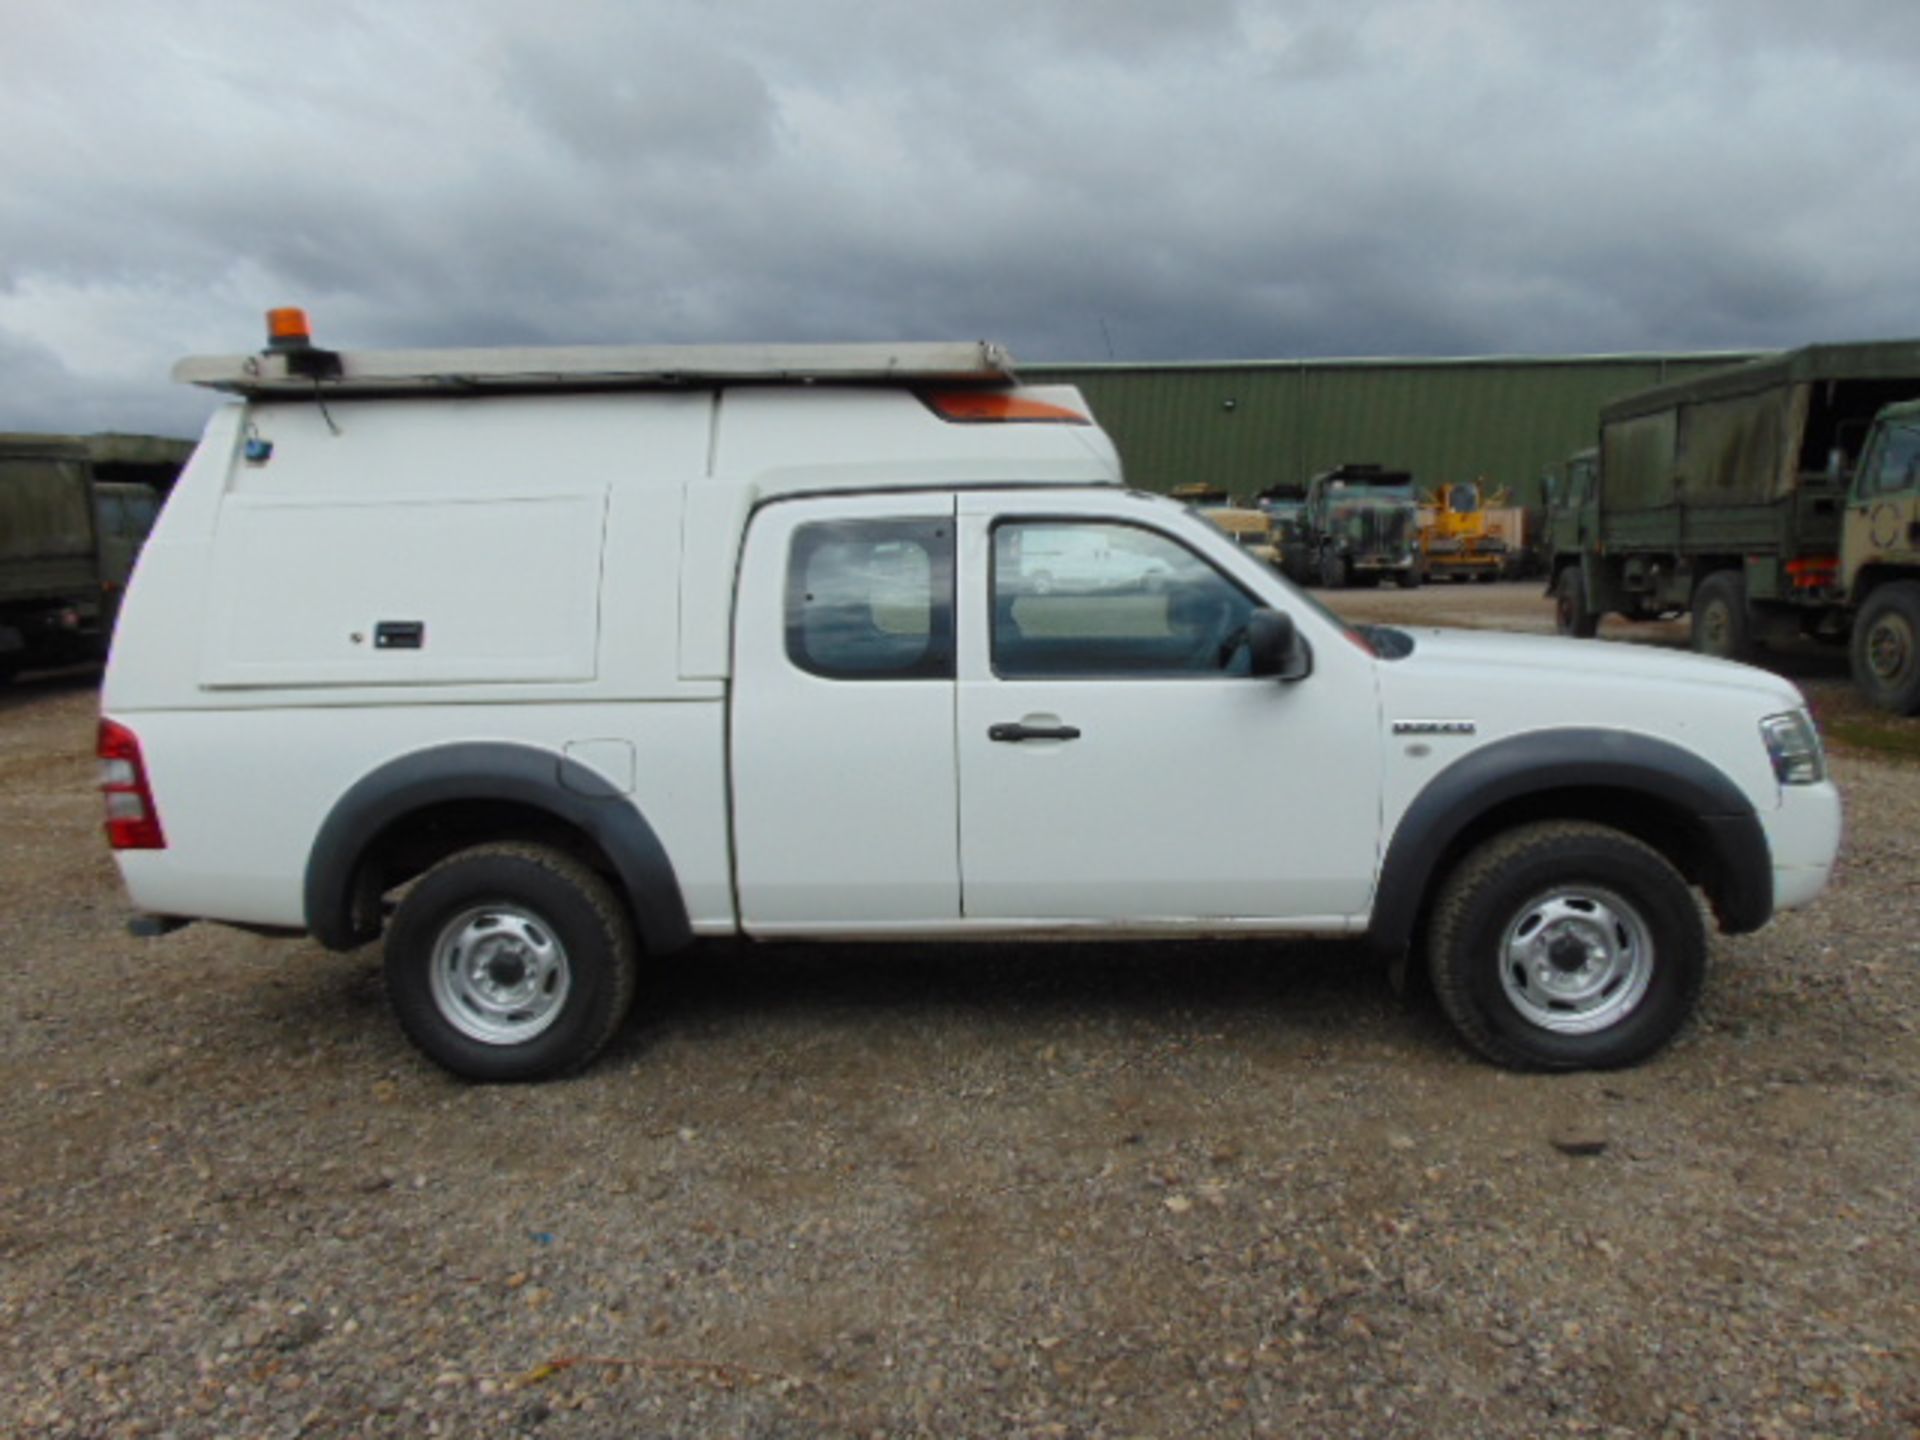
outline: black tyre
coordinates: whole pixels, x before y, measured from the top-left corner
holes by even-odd
[[[390,928],[384,957],[389,996],[404,1032],[429,1058],[460,1077],[484,1081],[538,1080],[584,1067],[615,1033],[631,1005],[638,966],[629,916],[608,883],[582,863],[544,846],[507,843],[476,847],[456,854],[429,871],[405,896]]]
[[[1584,822],[1545,822],[1516,829],[1483,844],[1458,866],[1441,888],[1428,932],[1429,972],[1443,1009],[1467,1043],[1493,1062],[1515,1068],[1562,1070],[1619,1067],[1639,1062],[1668,1043],[1693,1013],[1704,981],[1707,945],[1698,905],[1684,879],[1658,852],[1617,830]]]
[[[1692,604],[1691,647],[1696,652],[1732,660],[1745,661],[1753,654],[1752,628],[1743,576],[1735,570],[1716,571],[1704,579],[1695,591]]]
[[[1323,587],[1333,589],[1341,588],[1347,583],[1349,576],[1349,568],[1347,562],[1336,552],[1330,550],[1321,552],[1318,564],[1318,581]]]
[[[1410,565],[1407,569],[1397,572],[1395,577],[1399,588],[1406,589],[1419,588],[1422,578],[1419,567]]]
[[[1563,570],[1554,588],[1555,618],[1556,631],[1561,635],[1577,638],[1593,638],[1597,633],[1599,618],[1588,607],[1582,575],[1578,567]]]
[[[1852,629],[1850,656],[1853,680],[1874,706],[1906,717],[1920,712],[1920,581],[1899,581],[1883,584],[1871,592]]]

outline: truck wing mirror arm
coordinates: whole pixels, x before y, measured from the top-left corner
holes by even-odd
[[[1294,682],[1306,678],[1312,670],[1311,650],[1299,636],[1291,615],[1269,608],[1261,608],[1253,611],[1248,618],[1246,635],[1250,653],[1249,673],[1253,676],[1276,678],[1284,682]]]

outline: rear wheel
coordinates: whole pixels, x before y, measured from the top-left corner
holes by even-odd
[[[1851,668],[1855,683],[1876,707],[1901,715],[1920,714],[1920,581],[1900,581],[1883,584],[1871,592],[1854,625],[1851,643]]]
[[[1556,631],[1561,635],[1577,638],[1593,638],[1597,632],[1599,619],[1588,607],[1582,575],[1578,568],[1568,568],[1562,572],[1555,586],[1554,593]]]
[[[1422,578],[1419,568],[1416,564],[1396,573],[1396,579],[1398,586],[1403,589],[1419,588]]]
[[[1523,827],[1490,840],[1468,856],[1445,882],[1435,906],[1428,939],[1430,973],[1441,1006],[1467,1043],[1495,1063],[1517,1068],[1559,1070],[1624,1067],[1645,1058],[1667,1044],[1691,1016],[1704,982],[1707,946],[1699,909],[1686,882],[1662,856],[1641,842],[1608,827],[1582,822],[1548,822]]]
[[[487,1081],[540,1080],[582,1068],[614,1034],[631,1004],[637,966],[631,923],[611,886],[591,869],[562,852],[538,845],[496,843],[457,853],[427,873],[405,896],[389,930],[384,963],[390,998],[405,1033],[433,1061],[464,1078]]]
[[[1708,575],[1697,588],[1692,603],[1691,647],[1695,652],[1737,661],[1747,660],[1753,653],[1752,629],[1743,575],[1736,571],[1724,570]]]

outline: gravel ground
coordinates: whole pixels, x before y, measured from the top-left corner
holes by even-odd
[[[1429,1005],[1403,1006],[1353,947],[1263,945],[706,950],[646,979],[635,1021],[586,1077],[545,1087],[466,1087],[419,1061],[386,1013],[376,959],[198,925],[156,942],[131,941],[91,790],[92,681],[66,677],[0,691],[0,912],[14,1000],[0,1017],[0,1434],[38,1436],[1158,1436],[1913,1435],[1920,1432],[1920,1125],[1916,1118],[1920,767],[1840,755],[1850,828],[1839,882],[1819,904],[1716,950],[1702,1017],[1670,1052],[1631,1073],[1546,1078],[1492,1071],[1459,1049]],[[1545,603],[1531,586],[1335,596],[1350,610],[1544,628]]]

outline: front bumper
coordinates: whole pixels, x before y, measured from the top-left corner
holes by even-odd
[[[1838,790],[1829,780],[1817,785],[1783,786],[1781,806],[1761,816],[1771,852],[1775,911],[1802,906],[1816,897],[1829,883],[1839,849],[1843,825],[1842,805]]]

